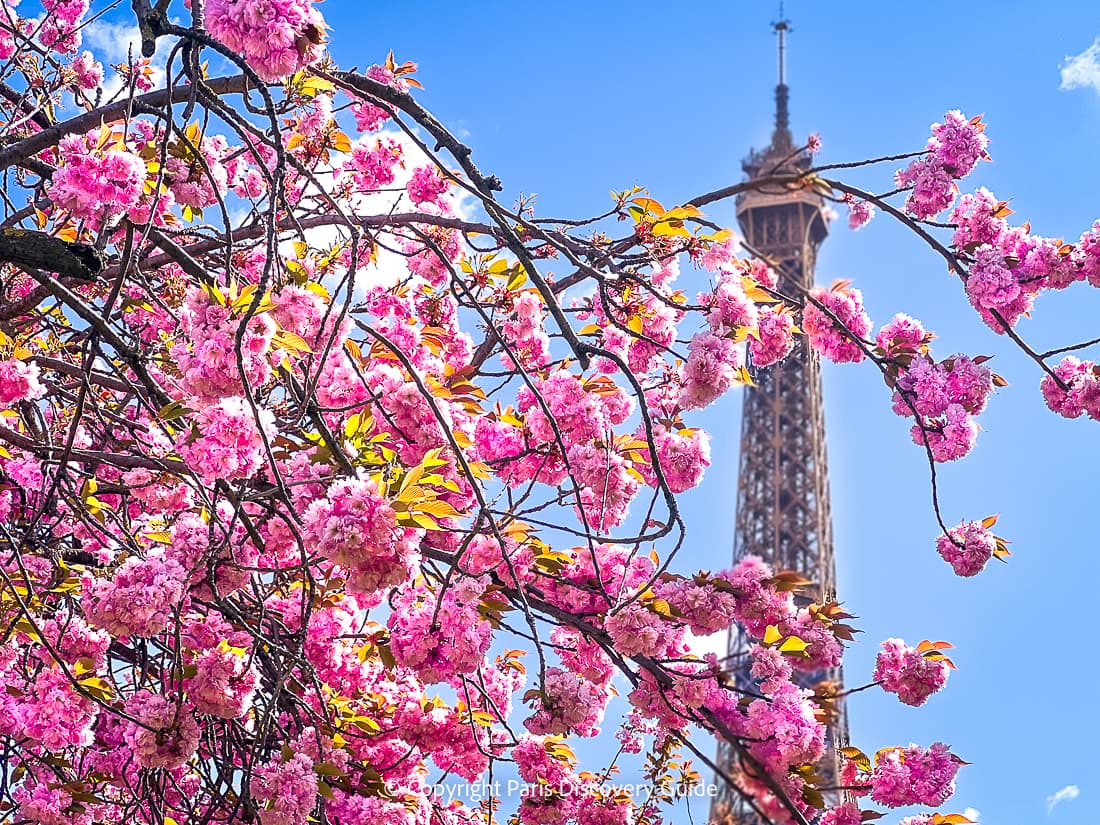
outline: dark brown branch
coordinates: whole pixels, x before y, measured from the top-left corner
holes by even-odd
[[[88,244],[65,241],[42,232],[13,228],[0,228],[0,261],[14,264],[23,268],[29,267],[84,281],[95,281],[104,269],[105,262],[103,254]]]
[[[189,87],[185,83],[174,87],[151,92],[137,97],[132,100],[126,98],[81,114],[17,141],[0,150],[0,169],[17,164],[53,146],[67,135],[87,133],[105,123],[110,123],[123,117],[135,106],[159,107],[186,96]],[[247,79],[241,75],[208,80],[206,85],[221,95],[225,95],[244,92],[248,87]]]

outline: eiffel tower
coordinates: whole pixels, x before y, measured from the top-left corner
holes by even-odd
[[[832,536],[821,374],[819,358],[801,342],[786,360],[772,367],[753,370],[755,385],[744,392],[733,559],[756,554],[778,571],[793,570],[812,583],[797,596],[799,605],[835,599],[835,565]],[[777,264],[779,290],[787,296],[799,296],[796,284],[807,289],[813,285],[817,251],[827,232],[823,198],[811,189],[789,190],[781,186],[764,186],[739,195],[736,205],[738,221],[748,247]],[[769,147],[751,154],[742,164],[749,181],[777,173],[804,171],[811,166],[810,154],[795,147],[790,130],[785,65],[786,37],[791,28],[780,9],[780,20],[773,25],[778,38],[779,81],[775,91],[775,127]],[[760,823],[750,804],[720,779],[710,818],[711,823]],[[836,748],[847,744],[847,722],[841,701],[830,729],[826,757],[815,767],[825,786],[835,786],[838,772]],[[730,633],[729,660],[734,666],[743,659],[750,642],[734,627]],[[842,674],[839,669],[800,675],[799,683],[807,689],[824,680],[842,684]],[[726,774],[738,775],[743,767],[729,747],[719,749],[718,764]],[[837,802],[835,791],[824,794],[829,805]],[[747,685],[748,673],[735,673],[735,679]]]

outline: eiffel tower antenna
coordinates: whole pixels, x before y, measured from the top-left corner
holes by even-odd
[[[779,19],[771,24],[778,37],[778,81],[779,85],[785,85],[785,71],[786,47],[785,36],[791,30],[790,21],[784,17],[784,4],[781,0],[779,7]]]
[[[775,93],[776,102],[775,123],[775,136],[772,142],[778,145],[791,141],[789,123],[789,91],[786,81],[786,35],[792,31],[790,21],[784,15],[784,4],[781,0],[779,7],[779,19],[772,23],[773,30],[777,36],[778,52],[778,82]]]

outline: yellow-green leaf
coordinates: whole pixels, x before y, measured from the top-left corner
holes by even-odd
[[[791,636],[786,639],[779,645],[778,650],[783,653],[801,654],[809,647],[809,643],[795,636]]]

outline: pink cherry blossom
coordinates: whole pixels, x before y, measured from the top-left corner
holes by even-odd
[[[996,538],[980,521],[964,522],[944,535],[938,537],[936,543],[938,552],[954,569],[957,575],[968,577],[975,575],[983,570],[996,548]]]
[[[250,666],[248,652],[242,648],[234,648],[223,641],[219,646],[203,651],[195,657],[192,663],[197,673],[187,680],[188,695],[198,712],[230,719],[239,718],[247,713],[252,704],[252,699],[258,684],[258,676],[255,670]]]
[[[125,739],[139,764],[148,768],[173,768],[185,764],[197,750],[201,729],[190,708],[186,703],[178,705],[165,697],[143,689],[131,697],[126,703],[126,711],[143,725],[125,722]]]
[[[262,466],[264,459],[263,432],[270,438],[275,430],[274,416],[268,409],[259,409],[258,421],[245,399],[240,397],[226,397],[199,412],[195,417],[198,430],[197,436],[178,445],[181,456],[191,469],[208,483],[218,478],[227,479],[249,477]]]
[[[856,803],[852,802],[847,802],[828,810],[824,813],[819,821],[818,825],[862,825],[861,811]]]
[[[99,148],[100,133],[94,132],[85,136],[73,135],[63,138],[59,146],[60,162],[49,183],[48,192],[55,205],[72,213],[74,217],[98,221],[106,221],[137,205],[142,195],[147,172],[144,161],[126,147],[108,142],[105,147]]]
[[[10,406],[20,401],[40,398],[45,393],[45,389],[39,381],[40,372],[37,365],[18,359],[0,359],[0,405]]]
[[[480,577],[458,581],[439,596],[416,586],[403,588],[394,600],[394,609],[389,621],[393,654],[399,663],[414,670],[422,681],[429,683],[446,681],[457,675],[472,673],[481,663],[489,647],[492,628],[488,620],[479,613],[478,607],[487,582]]]
[[[419,560],[418,541],[422,534],[422,530],[399,526],[395,511],[380,494],[376,483],[369,479],[346,479],[331,485],[325,498],[311,503],[303,515],[303,535],[306,541],[326,558],[348,569],[353,574],[350,584],[357,592],[372,596],[406,581]]]
[[[706,407],[731,388],[737,380],[738,372],[742,365],[742,356],[737,344],[731,338],[718,336],[711,332],[703,332],[694,336],[689,346],[689,357],[683,367],[682,390],[681,402],[686,409],[698,409]]]
[[[317,61],[321,57],[325,25],[321,15],[310,0],[208,0],[204,5],[208,31],[227,47],[243,56],[264,81],[275,82]]]
[[[777,309],[772,305],[766,305],[760,309],[756,336],[749,339],[749,350],[753,365],[757,367],[766,367],[783,360],[790,354],[794,347],[794,317],[791,313]]]
[[[535,735],[561,735],[573,733],[586,737],[598,735],[605,708],[611,694],[606,686],[599,686],[568,671],[557,668],[549,668],[546,673],[544,694],[533,700],[534,714],[524,721],[524,726]]]
[[[848,219],[849,228],[854,231],[861,229],[869,223],[873,218],[875,214],[875,208],[873,204],[865,200],[855,198],[851,196],[846,196],[845,199],[849,210]]]
[[[147,558],[129,557],[110,578],[93,579],[87,578],[85,588],[84,611],[89,623],[117,636],[154,636],[165,629],[180,605],[183,597],[184,571],[176,562],[160,553],[152,553]]]
[[[884,690],[896,694],[903,703],[916,707],[923,705],[929,696],[943,688],[946,683],[950,670],[948,663],[941,657],[926,657],[922,651],[908,646],[900,639],[889,639],[882,643],[882,649],[877,656],[873,679],[881,683]]]
[[[448,190],[449,184],[440,174],[437,168],[433,165],[417,167],[414,171],[407,185],[408,196],[413,203],[418,206],[426,203],[437,204],[440,196]]]
[[[1048,407],[1053,411],[1067,418],[1077,418],[1083,414],[1100,421],[1100,371],[1092,361],[1079,359],[1069,354],[1054,368],[1054,373],[1066,387],[1061,386],[1051,375],[1044,375],[1041,384],[1041,390]]]
[[[938,807],[954,792],[955,778],[959,765],[957,758],[951,754],[947,746],[941,743],[936,743],[926,750],[916,746],[888,749],[878,753],[871,778],[873,799],[881,804],[894,807],[917,804]]]
[[[861,291],[852,289],[842,282],[829,289],[815,287],[811,294],[836,320],[813,303],[807,303],[803,311],[802,325],[811,346],[823,356],[837,363],[863,361],[864,353],[855,340],[869,334],[872,324],[863,307]]]
[[[314,763],[306,754],[298,752],[285,759],[278,758],[255,768],[250,788],[253,795],[263,805],[259,813],[262,825],[306,825],[317,803],[317,776],[313,769]]]

